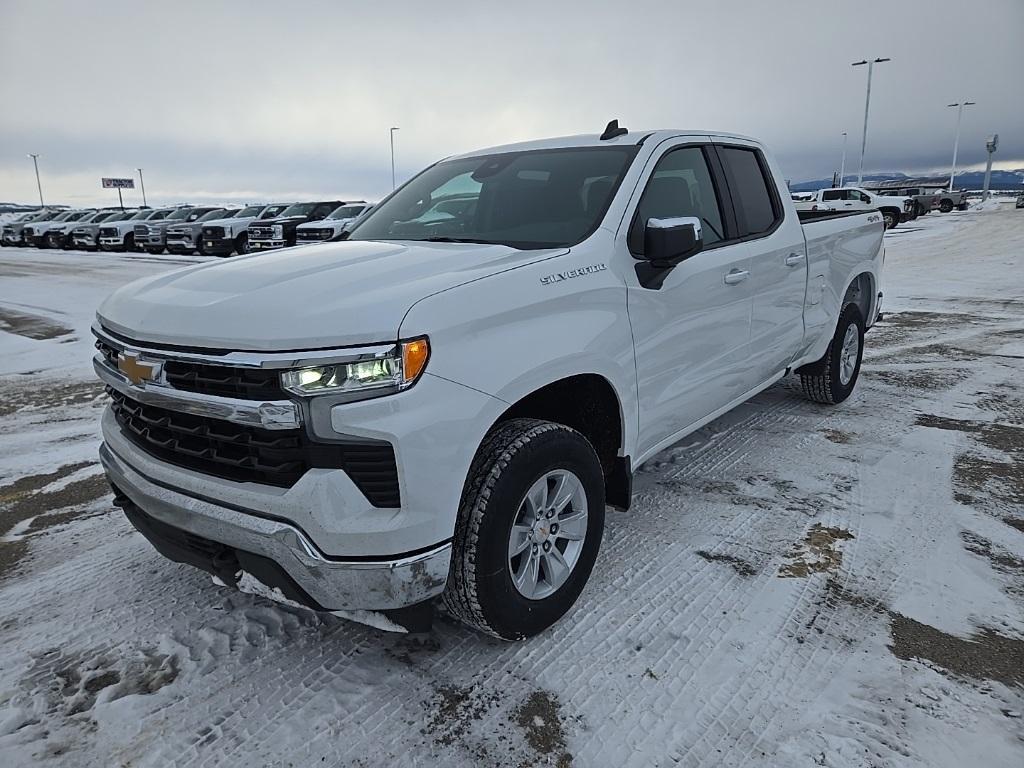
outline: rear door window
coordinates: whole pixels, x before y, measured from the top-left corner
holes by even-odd
[[[777,203],[773,185],[761,152],[755,149],[726,146],[718,149],[733,200],[740,238],[766,233],[773,228],[781,216],[781,209]]]

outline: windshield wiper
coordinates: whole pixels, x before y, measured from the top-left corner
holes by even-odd
[[[494,241],[476,238],[459,238],[444,236],[432,236],[425,238],[415,238],[416,241],[447,243],[465,243],[488,244],[498,244]]]

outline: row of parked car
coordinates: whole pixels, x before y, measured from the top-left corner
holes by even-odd
[[[144,251],[150,253],[198,254],[224,256],[287,247],[302,243],[328,241],[340,238],[350,224],[370,206],[364,201],[323,201],[252,205],[240,208],[185,205],[161,208],[122,209],[118,208],[72,210],[45,208],[26,214],[3,226],[0,245],[114,251]]]
[[[911,188],[892,190],[883,190],[858,187],[834,187],[810,192],[791,193],[798,211],[878,210],[882,214],[886,229],[896,227],[899,223],[909,221],[934,211],[947,213],[955,209],[966,210],[968,206],[966,192],[930,192],[921,188]]]

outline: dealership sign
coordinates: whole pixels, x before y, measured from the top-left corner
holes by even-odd
[[[134,178],[102,178],[102,188],[123,188],[134,189]]]

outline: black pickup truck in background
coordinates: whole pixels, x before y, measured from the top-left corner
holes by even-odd
[[[268,250],[292,246],[296,245],[296,229],[301,224],[324,219],[333,211],[346,202],[336,200],[312,202],[296,203],[288,207],[276,219],[255,221],[247,229],[249,250],[253,251]]]

